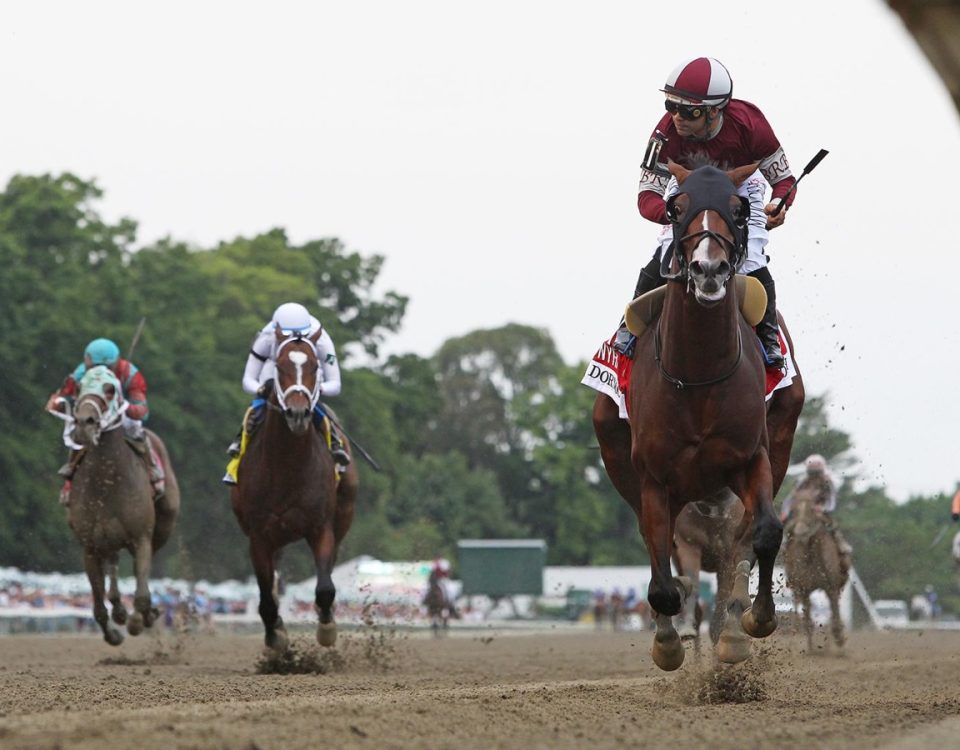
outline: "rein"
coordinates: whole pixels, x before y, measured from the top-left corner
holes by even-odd
[[[717,384],[726,380],[732,376],[738,368],[742,358],[742,335],[738,325],[738,348],[737,357],[731,369],[723,375],[706,381],[688,382],[668,374],[662,363],[661,318],[658,322],[655,338],[655,357],[660,374],[679,390],[689,387],[699,387]]]

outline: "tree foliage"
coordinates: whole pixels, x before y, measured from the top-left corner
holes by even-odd
[[[282,228],[197,249],[170,238],[138,248],[134,220],[106,221],[97,210],[102,194],[96,183],[65,174],[14,177],[0,195],[0,304],[3,375],[0,379],[0,564],[39,570],[79,570],[80,554],[56,499],[60,481],[54,472],[66,453],[59,441],[60,423],[42,413],[43,402],[77,363],[87,341],[100,335],[115,339],[125,354],[141,317],[147,322],[132,358],[149,380],[150,425],[166,440],[182,487],[183,509],[176,536],[158,572],[216,578],[249,576],[247,545],[231,513],[222,483],[225,446],[236,432],[248,401],[239,384],[251,339],[281,301],[304,302],[331,332],[342,361],[344,393],[332,403],[351,438],[382,464],[378,473],[361,461],[361,486],[355,522],[341,552],[344,558],[366,553],[385,559],[452,557],[461,538],[532,537],[547,540],[549,562],[557,564],[635,564],[646,560],[635,517],[605,477],[590,420],[593,392],[579,384],[584,364],[564,364],[548,331],[516,323],[467,333],[445,341],[432,357],[400,353],[380,360],[381,347],[402,325],[408,299],[396,292],[377,290],[384,258],[351,250],[335,237],[292,244]],[[838,518],[854,546],[858,571],[877,596],[905,597],[929,582],[948,591],[947,544],[929,548],[946,515],[945,497],[917,498],[898,506],[878,486],[859,490],[852,476],[843,485]],[[850,436],[828,425],[825,396],[808,398],[795,443],[794,459],[820,452],[836,466],[848,466],[853,448]],[[313,566],[303,546],[288,553],[285,564],[292,575],[310,575]]]

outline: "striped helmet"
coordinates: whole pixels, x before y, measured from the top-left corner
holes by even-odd
[[[668,98],[683,104],[723,108],[732,98],[732,80],[726,68],[718,60],[708,57],[698,57],[684,61],[671,72],[663,89]]]

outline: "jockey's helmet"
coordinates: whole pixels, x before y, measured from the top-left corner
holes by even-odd
[[[806,470],[810,473],[824,473],[826,470],[826,461],[822,455],[818,454],[811,454],[805,461]]]
[[[440,575],[445,576],[449,574],[450,570],[450,562],[443,558],[437,558],[434,562],[434,571]]]
[[[311,326],[311,318],[307,309],[301,303],[282,303],[275,311],[273,317],[273,323],[282,330],[284,334],[289,335],[298,334],[306,334],[309,330]]]
[[[717,60],[709,57],[698,57],[685,60],[678,65],[670,74],[662,91],[667,95],[668,100],[687,105],[704,105],[710,107],[723,108],[732,98],[732,80],[725,66]]]
[[[87,346],[84,352],[84,358],[89,357],[91,365],[113,365],[119,358],[120,353],[119,348],[113,341],[105,338],[99,338],[91,341]]]

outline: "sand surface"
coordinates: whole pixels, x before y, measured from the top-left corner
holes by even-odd
[[[227,748],[272,750],[284,748],[593,748],[675,746],[722,748],[909,748],[960,747],[960,632],[853,633],[843,653],[804,655],[801,640],[781,633],[754,645],[754,658],[737,668],[715,666],[707,648],[699,660],[691,650],[679,672],[661,673],[649,659],[649,633],[559,632],[548,627],[540,632],[470,631],[439,639],[378,630],[342,635],[334,652],[320,653],[309,633],[294,634],[293,659],[264,662],[259,636],[146,634],[113,649],[96,636],[11,636],[0,638],[0,748]],[[263,674],[259,671],[310,667],[324,671],[304,674]]]

